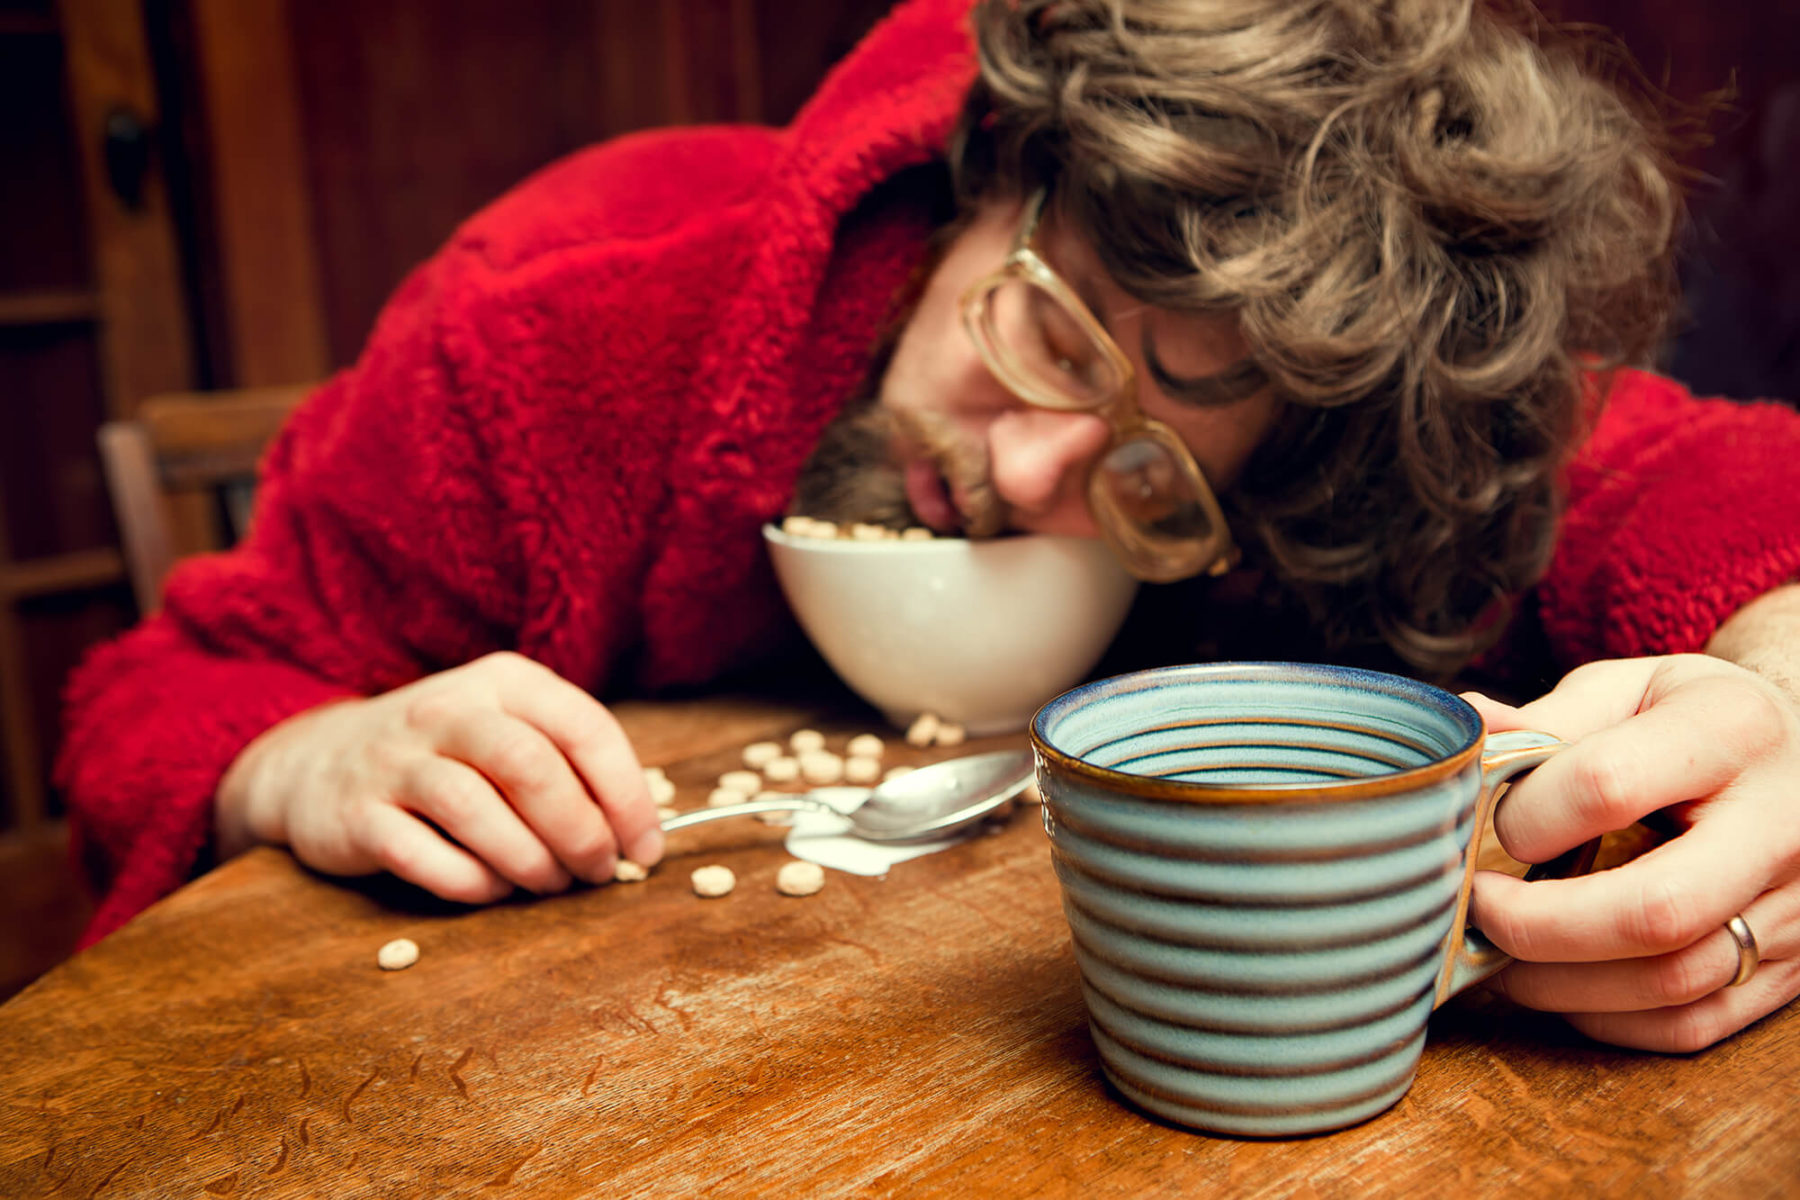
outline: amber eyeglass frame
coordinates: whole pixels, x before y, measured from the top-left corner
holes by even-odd
[[[1051,410],[1095,412],[1107,420],[1111,433],[1107,448],[1095,460],[1086,481],[1087,503],[1098,527],[1127,571],[1148,582],[1169,582],[1200,574],[1223,575],[1240,559],[1218,500],[1193,454],[1172,428],[1144,414],[1136,399],[1136,374],[1130,361],[1091,310],[1053,268],[1031,246],[1046,205],[1048,190],[1040,188],[1029,197],[1010,253],[997,270],[971,284],[960,297],[961,321],[985,364],[999,382],[1023,402]],[[1045,293],[1084,333],[1119,383],[1106,394],[1093,399],[1050,387],[1024,367],[990,319],[992,298],[1002,287],[1018,280]],[[1095,496],[1103,488],[1098,467],[1121,448],[1135,442],[1149,443],[1168,457],[1208,521],[1210,536],[1169,538],[1125,517]]]

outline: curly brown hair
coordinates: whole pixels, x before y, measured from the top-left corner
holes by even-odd
[[[1542,575],[1554,546],[1560,471],[1593,414],[1582,376],[1648,360],[1660,342],[1675,297],[1671,245],[1682,206],[1651,96],[1624,72],[1599,69],[1594,44],[1548,30],[1530,6],[1455,0],[981,0],[974,12],[981,66],[951,150],[962,201],[1050,185],[1058,215],[1086,232],[1116,282],[1143,301],[1180,310],[1236,313],[1251,356],[1221,384],[1266,383],[1287,403],[1277,429],[1224,500],[1241,539],[1335,648],[1382,644],[1421,672],[1449,675],[1498,635],[1514,598]]]

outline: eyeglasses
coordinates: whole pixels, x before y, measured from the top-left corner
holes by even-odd
[[[1112,429],[1108,446],[1092,465],[1085,485],[1091,515],[1126,569],[1143,580],[1163,583],[1200,574],[1222,575],[1237,563],[1238,554],[1218,502],[1197,461],[1172,428],[1143,414],[1137,404],[1133,366],[1087,306],[1031,246],[1048,194],[1041,189],[1031,197],[1010,254],[998,270],[970,286],[961,297],[962,320],[984,362],[1002,384],[1023,401],[1045,409],[1100,413]]]

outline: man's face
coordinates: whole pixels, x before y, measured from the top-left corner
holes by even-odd
[[[800,512],[837,519],[889,521],[906,510],[937,532],[985,536],[1005,531],[1100,536],[1085,503],[1087,469],[1108,443],[1110,431],[1103,415],[1041,409],[1019,399],[991,374],[961,323],[960,300],[966,288],[1000,266],[1014,244],[1023,204],[1002,200],[985,206],[950,244],[898,339],[874,406],[847,413],[828,434],[800,486]],[[1109,278],[1086,239],[1046,217],[1033,245],[1090,308],[1133,364],[1139,405],[1181,435],[1217,491],[1229,487],[1275,419],[1277,406],[1265,390],[1236,403],[1198,403],[1163,390],[1146,367],[1146,337],[1165,372],[1179,378],[1206,379],[1241,361],[1245,347],[1232,319],[1151,308],[1127,294]]]

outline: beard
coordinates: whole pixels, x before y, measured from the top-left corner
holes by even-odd
[[[944,492],[961,516],[959,528],[935,530],[940,534],[987,538],[1003,531],[1010,522],[1007,507],[992,488],[986,448],[962,435],[944,416],[883,405],[878,395],[864,395],[852,400],[828,426],[801,470],[790,512],[842,524],[860,523],[900,529],[924,524],[908,499],[907,476],[909,471],[934,471]]]

